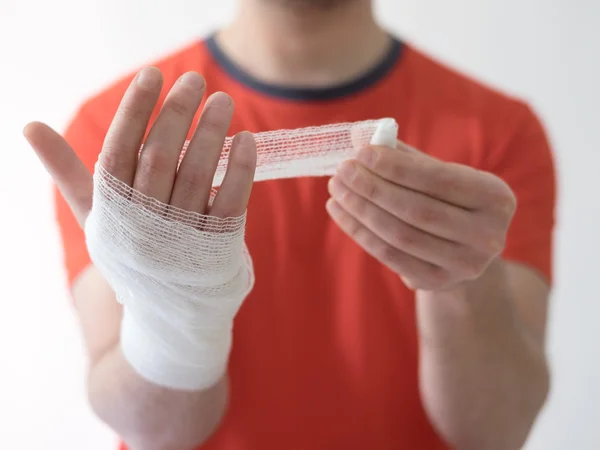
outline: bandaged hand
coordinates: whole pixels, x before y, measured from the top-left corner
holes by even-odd
[[[508,185],[497,176],[455,163],[443,162],[398,142],[395,148],[384,146],[366,146],[359,151],[356,159],[344,162],[329,183],[331,197],[326,206],[334,221],[365,250],[399,275],[409,288],[432,291],[454,287],[465,281],[480,277],[493,260],[497,258],[503,250],[507,232],[516,208],[516,199]]]
[[[121,336],[121,348],[126,359],[141,376],[158,385],[177,389],[200,390],[214,385],[225,373],[230,349],[233,319],[253,283],[252,263],[244,245],[245,212],[252,186],[256,162],[256,145],[251,133],[240,133],[230,143],[227,170],[217,192],[211,188],[233,112],[233,101],[225,93],[216,93],[207,100],[194,134],[180,162],[181,151],[205,91],[203,79],[196,73],[185,73],[170,91],[145,141],[144,136],[161,91],[162,77],[158,69],[146,68],[139,73],[127,90],[106,136],[93,178],[65,141],[45,125],[34,123],[27,127],[25,134],[51,174],[85,231],[88,249],[93,262],[112,287],[124,308]]]
[[[244,243],[245,213],[253,181],[310,176],[331,176],[341,162],[356,156],[356,150],[366,145],[393,145],[397,137],[397,123],[389,118],[351,123],[338,123],[292,130],[275,130],[255,134],[241,133],[233,138],[225,137],[233,114],[232,100],[223,93],[214,94],[207,101],[192,139],[188,142],[186,138],[204,93],[204,82],[198,74],[188,73],[182,76],[166,97],[160,113],[143,142],[150,118],[161,91],[161,76],[157,70],[149,68],[139,73],[126,92],[108,132],[92,177],[63,138],[42,123],[31,123],[23,132],[50,173],[84,229],[90,257],[124,306],[120,342],[124,357],[142,377],[158,385],[177,389],[200,390],[214,385],[225,373],[231,345],[233,319],[254,283],[252,262]]]

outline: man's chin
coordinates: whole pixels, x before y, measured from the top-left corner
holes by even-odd
[[[353,3],[360,0],[262,0],[263,2],[275,5],[286,6],[294,9],[305,10],[329,10],[346,4]]]

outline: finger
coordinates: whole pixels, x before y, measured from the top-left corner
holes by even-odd
[[[162,83],[162,76],[159,70],[153,67],[148,67],[141,70],[134,79],[125,93],[106,135],[102,151],[98,159],[104,169],[123,182],[132,187],[139,151],[150,118],[159,96]]]
[[[493,201],[505,202],[505,185],[495,176],[461,164],[444,162],[412,149],[399,141],[398,150],[387,147],[364,147],[358,152],[357,160],[379,176],[391,182],[422,193],[429,196],[466,209],[488,208]]]
[[[464,279],[476,278],[492,256],[477,251],[466,246],[442,239],[420,230],[404,222],[362,197],[351,191],[336,177],[332,177],[329,182],[328,189],[334,200],[346,211],[365,227],[389,245],[418,259],[443,268],[447,271]]]
[[[350,214],[334,199],[329,199],[326,205],[327,210],[332,219],[340,228],[344,232],[357,243],[369,254],[396,273],[407,279],[418,280],[419,285],[437,286],[448,282],[449,274],[441,268],[414,257],[393,247],[369,230]]]
[[[164,102],[158,117],[147,137],[138,163],[133,186],[136,190],[163,203],[167,203],[171,196],[180,155],[191,124],[204,94],[205,83],[202,77],[194,72],[188,72],[180,77],[176,84],[171,89]]]
[[[491,221],[487,220],[476,213],[459,208],[387,181],[354,161],[350,160],[340,165],[337,176],[349,189],[403,221],[423,231],[443,239],[473,247],[483,251],[495,251],[502,247],[502,243],[498,241],[498,232]]]
[[[236,135],[233,141],[229,156],[227,171],[224,177],[223,182],[213,203],[210,214],[217,217],[236,217],[242,215],[246,210],[252,187],[256,165],[256,145],[254,137],[250,132],[243,132]]]
[[[220,92],[212,95],[207,101],[197,127],[178,170],[175,183],[171,197],[170,204],[179,208],[205,214],[210,194],[215,171],[217,167],[233,114],[234,109],[232,100],[227,94]]]
[[[91,208],[92,202],[93,182],[91,174],[66,141],[57,133],[46,125],[38,122],[32,122],[24,128],[23,133],[26,138],[49,173],[72,210],[78,222],[82,227]]]

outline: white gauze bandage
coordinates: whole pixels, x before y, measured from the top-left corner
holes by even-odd
[[[120,342],[123,354],[136,372],[149,381],[158,385],[175,389],[200,390],[214,385],[225,373],[231,347],[233,319],[254,284],[252,261],[244,242],[245,216],[223,219],[171,207],[146,196],[111,175],[98,163],[94,175],[93,206],[85,225],[87,245],[92,261],[110,284],[124,308]],[[341,162],[354,156],[358,148],[366,144],[396,146],[397,126],[393,119],[377,120],[292,130],[282,130],[255,134],[258,155],[255,181],[293,177],[333,175]],[[212,186],[219,186],[224,177],[232,138],[227,138]]]

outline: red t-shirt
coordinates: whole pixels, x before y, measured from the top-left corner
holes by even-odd
[[[235,318],[233,348],[230,361],[231,403],[220,428],[202,449],[219,450],[443,449],[447,448],[432,426],[422,406],[418,385],[418,348],[414,297],[397,275],[371,257],[341,231],[326,214],[327,182],[326,177],[268,181],[255,184],[248,209],[247,244],[255,263],[256,285]],[[550,279],[555,195],[553,160],[542,126],[527,105],[477,83],[436,62],[410,46],[396,40],[383,62],[356,81],[328,89],[294,89],[265,85],[234,66],[211,38],[191,45],[155,63],[166,78],[160,104],[176,79],[186,71],[197,71],[205,77],[209,93],[223,90],[232,96],[237,107],[229,134],[245,130],[256,132],[386,117],[397,119],[400,140],[440,159],[468,165],[500,175],[516,193],[519,207],[509,232],[504,258],[524,263]],[[91,171],[96,162],[104,137],[133,73],[83,104],[68,129],[66,138]],[[56,206],[64,248],[69,284],[90,262],[83,235],[62,197],[57,193]]]

